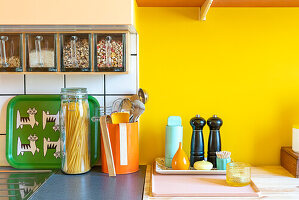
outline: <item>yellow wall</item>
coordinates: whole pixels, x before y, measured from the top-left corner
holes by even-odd
[[[206,22],[197,21],[198,9],[194,8],[137,8],[137,27],[140,38],[140,86],[148,90],[150,97],[145,113],[142,117],[140,135],[140,158],[142,163],[151,163],[155,157],[164,156],[165,128],[168,115],[178,115],[182,117],[184,129],[184,149],[189,155],[190,141],[192,131],[188,121],[196,114],[200,114],[206,119],[215,114],[222,118],[224,122],[221,132],[223,150],[231,151],[233,159],[239,161],[245,161],[255,165],[268,164],[279,164],[280,146],[291,145],[291,128],[294,123],[299,123],[299,8],[212,8],[209,13]],[[209,129],[205,125],[204,136],[207,143]]]

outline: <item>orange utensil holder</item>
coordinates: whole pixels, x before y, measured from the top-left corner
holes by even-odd
[[[110,140],[116,173],[117,174],[126,174],[133,173],[139,170],[139,149],[138,126],[138,122],[133,123],[119,124],[107,124],[109,132]],[[102,170],[104,173],[108,173],[108,169],[106,159],[105,152],[102,140],[101,141],[101,150],[102,166]],[[125,138],[120,131],[120,126],[124,127],[124,125],[126,129]],[[121,150],[122,147],[122,152]]]

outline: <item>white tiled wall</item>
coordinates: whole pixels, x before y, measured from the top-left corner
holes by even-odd
[[[139,87],[138,43],[138,34],[130,34],[130,59],[129,74],[121,75],[58,75],[38,74],[22,75],[0,74],[0,166],[7,166],[8,164],[5,157],[6,127],[6,112],[8,101],[16,95],[27,94],[59,94],[62,87],[87,87],[88,93],[94,95],[102,107],[104,106],[109,107],[116,98],[125,97],[136,93]]]
[[[23,94],[24,92],[24,75],[2,74],[0,72],[0,94]]]
[[[83,87],[87,88],[88,93],[91,94],[104,94],[104,75],[66,75],[66,87]],[[94,84],[91,84],[92,83]]]
[[[44,75],[38,74],[29,74],[31,75],[26,75],[26,94],[58,94],[60,93],[60,89],[64,87],[64,76],[62,75],[54,75],[42,74]]]

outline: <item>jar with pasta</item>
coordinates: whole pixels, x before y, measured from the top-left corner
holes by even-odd
[[[78,34],[62,34],[60,35],[61,47],[61,70],[65,72],[87,72],[91,71],[90,57],[91,55],[90,50],[91,50],[90,46],[91,42],[91,35],[89,34],[82,33]]]
[[[22,34],[6,33],[4,33],[0,35],[0,72],[21,72],[23,71],[22,62]]]
[[[64,173],[69,174],[81,174],[87,172],[91,169],[90,144],[90,113],[89,109],[87,89],[85,88],[61,88],[61,110],[60,114],[61,132],[61,168]]]
[[[127,34],[123,33],[114,33],[104,34],[95,34],[94,40],[96,49],[95,52],[95,70],[99,72],[124,72],[126,69],[126,40]]]
[[[27,52],[26,50],[27,63],[26,67],[27,71],[32,72],[53,72],[57,71],[56,46],[56,39],[57,35],[56,34],[48,33],[29,33],[31,34],[26,34],[26,42]]]

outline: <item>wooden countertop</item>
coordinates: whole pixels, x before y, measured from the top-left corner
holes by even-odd
[[[277,199],[284,200],[299,199],[299,178],[295,178],[286,170],[280,166],[264,166],[260,167],[252,167],[251,174],[252,180],[261,191],[261,196],[259,199]],[[155,200],[159,199],[163,200],[186,199],[193,199],[191,200],[200,199],[241,199],[240,197],[236,198],[228,197],[218,198],[212,197],[214,198],[208,198],[206,197],[200,198],[174,197],[151,197],[151,174],[152,166],[148,165],[147,167],[143,199],[146,200],[155,199]],[[258,199],[258,198],[247,198],[244,199]]]

